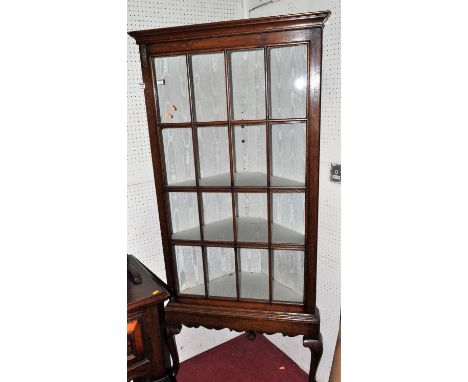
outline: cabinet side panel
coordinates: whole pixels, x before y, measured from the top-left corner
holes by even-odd
[[[306,197],[306,253],[305,266],[306,272],[305,301],[306,311],[311,312],[315,311],[316,301],[316,286],[317,252],[318,210],[319,174],[320,144],[320,106],[321,72],[322,36],[322,30],[317,28],[313,30],[310,46],[309,69],[309,76],[310,90],[308,104],[308,117],[306,139],[307,154],[306,163],[306,182],[307,186]]]

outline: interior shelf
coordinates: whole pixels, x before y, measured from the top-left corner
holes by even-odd
[[[269,279],[267,274],[260,272],[244,272],[239,272],[240,292],[240,297],[246,299],[250,299],[269,300]]]
[[[304,245],[304,235],[300,233],[273,222],[272,227],[272,243],[282,243],[295,244]]]
[[[238,242],[268,242],[268,223],[266,219],[254,217],[241,217],[237,219],[238,223]],[[274,223],[272,225],[272,243],[286,243],[304,245],[304,235],[281,225]]]
[[[204,295],[205,293],[204,284],[200,284],[193,287],[184,289],[185,290],[180,290],[180,294],[187,294],[200,295]]]
[[[238,227],[238,242],[268,242],[268,222],[266,219],[255,217],[237,217]]]
[[[241,298],[246,299],[255,299],[268,301],[269,297],[269,282],[267,274],[259,272],[239,272],[239,279],[241,292]],[[209,295],[215,297],[227,297],[236,298],[235,279],[235,274],[233,273],[228,275],[218,278],[209,282]],[[274,301],[295,302],[302,303],[304,297],[295,291],[278,282],[273,280]],[[181,291],[182,294],[192,294],[197,295],[204,294],[204,284],[201,284]]]
[[[209,296],[218,297],[227,297],[236,298],[237,293],[236,290],[236,280],[235,275],[233,272],[232,274],[226,275],[210,281],[208,286],[208,290]]]
[[[235,186],[242,187],[258,186],[267,187],[267,174],[258,172],[238,172],[234,174],[235,180]],[[270,177],[270,186],[275,187],[305,187],[305,183],[272,175]]]
[[[292,302],[303,303],[303,295],[274,280],[273,281],[273,300],[283,302]]]
[[[261,187],[267,186],[267,174],[259,172],[237,172],[234,174],[235,186],[242,187],[259,186],[263,186]]]
[[[217,221],[204,225],[204,239],[210,241],[234,241],[233,232],[233,225],[232,218],[228,218],[223,220]]]
[[[259,172],[236,172],[234,175],[234,183],[236,187],[267,187],[267,174]],[[230,173],[225,173],[199,179],[199,185],[205,187],[230,187],[231,183]],[[275,187],[305,187],[305,183],[289,179],[271,175],[270,182],[270,186]],[[189,180],[187,181],[170,184],[171,187],[195,187],[196,183],[195,180]]]
[[[256,186],[267,187],[267,174],[259,172],[236,172],[234,175],[235,182],[235,186],[240,187],[247,187]],[[289,179],[271,175],[270,180],[270,186],[275,187],[305,187],[305,183]]]
[[[239,172],[234,174],[235,186],[239,187],[243,187],[260,186],[265,187],[267,184],[267,175],[263,173],[257,172]],[[231,180],[230,173],[225,173],[199,179],[199,185],[205,187],[231,187]],[[188,181],[171,184],[171,186],[177,187],[190,186],[195,186],[195,180],[191,181]],[[283,180],[288,181],[287,178]]]
[[[199,186],[210,187],[215,186],[228,187],[232,184],[231,183],[230,173],[222,173],[222,174],[211,176],[205,178],[201,178],[199,181]]]
[[[275,187],[305,187],[305,183],[289,179],[271,175],[270,182],[270,186]]]
[[[239,272],[239,279],[241,292],[241,298],[248,299],[252,299],[269,300],[269,279],[267,274],[260,272]],[[303,299],[302,295],[273,279],[273,300],[278,301],[302,303]]]
[[[200,240],[200,229],[197,225],[197,227],[192,228],[177,232],[172,234],[172,239],[177,240]]]
[[[243,217],[237,218],[238,224],[238,242],[262,242],[266,243],[268,240],[268,224],[267,219],[251,217]],[[232,219],[226,219],[204,225],[204,239],[210,241],[233,241]],[[272,242],[304,245],[304,235],[281,225],[274,223],[272,225]],[[192,228],[172,234],[172,238],[176,240],[198,240],[200,237],[200,231],[199,227]]]

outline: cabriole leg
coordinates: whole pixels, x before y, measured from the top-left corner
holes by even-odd
[[[319,363],[322,356],[323,350],[322,337],[320,334],[318,339],[314,338],[310,338],[305,336],[303,338],[303,346],[309,348],[311,352],[311,359],[309,375],[309,382],[316,382],[316,374]]]
[[[173,361],[172,374],[174,380],[179,370],[179,366],[180,366],[178,353],[175,339],[175,335],[179,334],[183,326],[179,324],[173,325],[166,325],[167,335],[167,343],[169,351]]]

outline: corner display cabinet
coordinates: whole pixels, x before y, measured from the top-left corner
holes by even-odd
[[[165,310],[168,329],[171,336],[178,334],[182,326],[247,331],[252,340],[256,333],[281,333],[288,336],[303,335],[303,345],[311,350],[310,381],[314,381],[322,350],[319,315],[316,306],[316,276],[319,169],[320,106],[322,40],[324,23],[330,12],[309,13],[129,32],[139,46],[158,206],[167,280],[174,293]]]

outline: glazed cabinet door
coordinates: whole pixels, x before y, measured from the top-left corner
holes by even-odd
[[[170,230],[171,257],[179,296],[224,300],[303,305],[306,257],[306,152],[308,113],[309,75],[308,71],[310,42],[283,45],[261,46],[255,48],[191,53],[152,57],[153,76],[155,81],[157,118],[163,157],[165,202],[169,212],[167,217]]]

